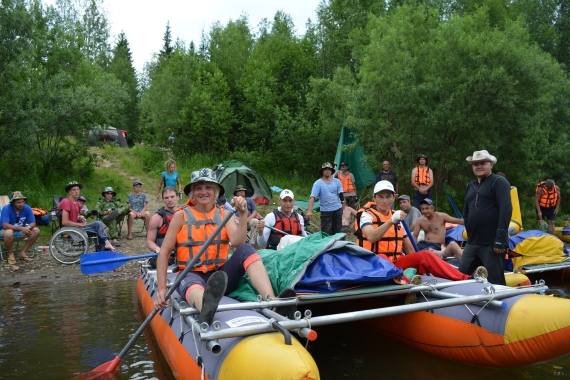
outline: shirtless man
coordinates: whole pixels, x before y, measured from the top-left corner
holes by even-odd
[[[454,218],[445,213],[440,212],[436,212],[432,200],[427,198],[420,202],[422,215],[416,222],[416,227],[420,227],[414,230],[414,238],[417,239],[420,229],[425,230],[425,240],[419,241],[417,246],[421,250],[430,250],[440,257],[454,257],[461,258],[462,250],[456,242],[452,242],[442,249],[445,242],[445,236],[446,232],[445,223],[465,224],[463,219]]]

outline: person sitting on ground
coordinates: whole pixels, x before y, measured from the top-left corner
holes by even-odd
[[[61,222],[62,226],[69,226],[78,227],[89,233],[96,234],[98,238],[96,247],[97,251],[103,251],[106,249],[111,251],[115,251],[115,249],[104,230],[103,224],[99,221],[95,221],[87,224],[85,218],[78,216],[82,206],[77,200],[80,195],[82,184],[72,181],[65,188],[65,190],[69,196],[61,201],[58,206],[58,209],[61,213]]]
[[[344,162],[340,165],[341,172],[338,171],[334,173],[333,177],[339,179],[342,185],[343,190],[343,194],[346,206],[355,207],[357,195],[356,191],[354,175],[348,171],[348,164]],[[333,164],[336,166],[336,163]]]
[[[268,227],[273,227],[289,235],[306,237],[307,235],[304,226],[304,218],[293,210],[294,204],[294,195],[291,190],[285,189],[280,193],[279,202],[279,207],[275,209],[264,218],[257,222],[258,235],[257,240],[258,246],[263,247],[267,244],[266,248],[276,250],[280,240],[286,235]]]
[[[446,230],[445,223],[464,224],[463,219],[454,218],[443,212],[436,212],[432,200],[428,198],[421,201],[421,211],[423,216],[418,219],[416,223],[416,229],[414,232],[414,239],[418,242],[417,245],[420,250],[430,250],[440,257],[454,257],[461,258],[462,250],[458,244],[454,241],[450,242],[445,248],[445,242]],[[418,241],[419,229],[425,230],[425,240]]]
[[[16,259],[13,250],[13,242],[15,238],[27,238],[20,252],[19,251],[18,258],[23,261],[28,262],[34,261],[26,253],[39,237],[40,231],[36,224],[35,217],[30,206],[26,205],[25,202],[28,199],[19,191],[15,191],[10,196],[10,203],[3,207],[1,211],[0,224],[0,235],[3,239],[8,252],[7,264],[12,265],[16,265]]]
[[[117,247],[121,245],[117,240],[119,235],[118,222],[128,215],[130,210],[129,206],[121,203],[119,199],[115,198],[116,194],[112,187],[106,187],[101,193],[103,196],[96,205],[95,209],[99,214],[103,222],[109,228],[109,235],[112,240],[113,246]]]
[[[227,295],[236,289],[243,275],[247,273],[254,288],[264,297],[268,295],[275,298],[272,286],[263,262],[252,245],[246,244],[247,224],[247,201],[241,196],[234,196],[231,203],[236,209],[240,209],[240,224],[236,223],[234,216],[225,224],[217,239],[212,242],[194,268],[189,271],[177,290],[189,305],[194,305],[200,312],[197,322],[211,325],[219,303],[223,295]],[[164,298],[167,291],[166,279],[168,259],[172,250],[175,249],[179,268],[183,269],[225,218],[225,210],[216,206],[216,199],[226,191],[218,181],[212,169],[204,168],[192,173],[190,183],[183,188],[189,200],[173,217],[159,252],[157,263],[157,283],[158,291],[154,303],[156,310],[166,309],[169,300]],[[229,242],[236,249],[229,258]],[[295,311],[287,308],[287,316],[291,315]],[[294,291],[289,289],[279,295],[289,294]]]
[[[164,166],[166,170],[161,173],[156,199],[160,199],[161,189],[168,186],[178,189],[179,194],[182,194],[181,186],[180,182],[179,175],[176,171],[176,163],[173,159],[169,159],[165,162]]]
[[[312,218],[312,210],[316,199],[320,199],[321,221],[321,231],[329,235],[333,235],[342,231],[342,209],[345,203],[344,198],[342,184],[338,179],[333,177],[334,169],[330,162],[325,162],[320,170],[321,178],[314,182],[312,189],[308,206],[308,210],[306,214],[306,219],[309,223]]]
[[[390,209],[395,197],[395,192],[392,184],[388,181],[379,181],[374,188],[373,201],[366,204],[357,214],[357,244],[375,253],[379,256],[391,262],[397,267],[402,269],[415,268],[419,274],[429,273],[434,276],[456,281],[481,276],[486,277],[486,271],[485,267],[479,267],[469,276],[460,272],[430,251],[423,250],[415,253],[409,238],[405,233],[400,221],[406,218],[406,214],[402,211],[394,211]],[[412,280],[413,285],[421,283],[421,277],[415,276]]]
[[[257,210],[255,203],[252,198],[246,198],[246,193],[247,189],[242,186],[238,184],[234,191],[234,196],[241,196],[246,200],[247,204],[247,209],[248,213],[247,220],[247,226],[248,234],[246,242],[250,244],[254,244],[257,239],[257,228],[258,220],[264,219],[261,215]],[[238,221],[239,222],[240,211],[238,210],[235,214]]]
[[[536,212],[539,223],[546,219],[548,222],[549,230],[550,234],[554,233],[555,225],[555,219],[558,212],[561,199],[560,192],[560,188],[556,185],[554,180],[549,179],[536,185],[535,206]]]
[[[127,240],[133,240],[132,230],[135,219],[143,219],[148,227],[150,220],[151,216],[147,209],[148,202],[146,194],[142,193],[141,190],[142,182],[137,180],[133,182],[133,189],[134,193],[129,194],[128,198],[127,203],[130,207],[127,224],[128,224],[128,233]]]

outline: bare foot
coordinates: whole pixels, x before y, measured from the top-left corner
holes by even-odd
[[[108,240],[105,241],[105,246],[108,250],[115,251],[117,250],[115,248],[112,243]]]

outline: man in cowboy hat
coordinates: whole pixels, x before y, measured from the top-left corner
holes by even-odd
[[[257,237],[257,221],[264,218],[261,215],[257,210],[255,203],[252,198],[246,198],[246,193],[247,189],[242,185],[238,184],[234,191],[234,196],[238,196],[242,197],[246,200],[247,204],[247,210],[248,214],[247,221],[247,225],[248,234],[246,242],[250,244],[255,244]],[[240,212],[238,209],[235,214],[239,221]]]
[[[16,265],[15,256],[13,250],[13,242],[15,238],[28,238],[18,256],[21,261],[31,262],[33,260],[26,255],[27,251],[38,238],[40,231],[36,226],[35,218],[31,207],[25,204],[27,198],[19,191],[14,191],[10,197],[10,203],[2,208],[0,220],[1,224],[0,235],[3,239],[8,252],[8,265]]]
[[[344,200],[342,184],[337,178],[333,178],[334,168],[329,162],[325,162],[320,170],[321,178],[316,181],[313,185],[306,215],[306,220],[309,221],[312,219],[312,211],[315,200],[320,198],[321,222],[321,230],[329,235],[341,232],[342,228],[342,219]]]
[[[119,235],[118,222],[122,220],[125,216],[129,214],[130,209],[128,205],[123,205],[119,199],[115,198],[116,194],[112,187],[106,187],[101,193],[104,198],[101,198],[94,208],[99,214],[103,222],[109,229],[109,236],[112,240],[113,246],[117,247],[121,245],[117,240]]]
[[[220,238],[213,241],[201,257],[200,261],[188,273],[177,288],[178,294],[182,295],[188,304],[194,304],[200,313],[197,319],[200,324],[205,323],[211,325],[219,303],[222,297],[229,294],[237,288],[243,275],[247,273],[255,289],[264,297],[268,295],[275,298],[273,289],[263,262],[252,245],[246,243],[247,225],[247,201],[241,196],[235,196],[230,203],[242,212],[239,217],[241,223],[237,223],[233,215],[219,233]],[[184,191],[190,200],[173,216],[159,253],[157,263],[157,283],[158,291],[154,303],[156,309],[164,309],[169,301],[164,297],[167,292],[166,280],[168,260],[173,249],[176,251],[179,269],[184,269],[187,263],[202,247],[204,243],[225,217],[226,211],[222,208],[216,207],[216,199],[226,191],[217,180],[215,173],[210,168],[204,168],[192,173],[191,182],[184,187]],[[235,249],[230,258],[229,254],[230,242]],[[292,317],[294,310],[286,309],[288,316]],[[289,289],[294,296],[294,291]]]
[[[417,159],[418,165],[412,170],[411,177],[411,183],[415,190],[413,196],[413,206],[419,210],[421,207],[420,202],[426,198],[432,198],[432,193],[431,189],[434,183],[434,178],[432,169],[427,165],[428,161],[427,157],[421,153]]]
[[[96,234],[98,238],[96,249],[99,251],[109,250],[114,251],[115,249],[104,230],[103,224],[99,221],[95,221],[87,224],[85,219],[80,220],[78,219],[80,211],[82,207],[81,203],[77,201],[80,195],[82,184],[72,180],[65,188],[65,191],[70,195],[61,201],[58,206],[61,213],[61,224],[64,226],[69,226],[78,227],[89,233]]]
[[[487,268],[489,282],[496,284],[505,285],[504,268],[504,257],[509,244],[508,229],[511,217],[512,207],[510,193],[510,184],[505,178],[492,173],[493,166],[497,161],[496,157],[490,155],[486,149],[475,152],[465,160],[471,165],[476,178],[467,185],[463,215],[468,238],[467,243],[462,255],[459,270],[463,273],[468,273],[481,264]]]

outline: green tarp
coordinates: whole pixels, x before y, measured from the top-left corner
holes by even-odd
[[[305,200],[295,200],[295,210],[298,211],[306,212],[308,208],[308,205],[309,201]],[[316,200],[313,205],[313,211],[320,211],[320,201]]]
[[[375,182],[376,175],[374,173],[363,159],[366,155],[362,147],[355,137],[344,124],[342,127],[336,154],[335,157],[335,162],[340,166],[341,162],[346,162],[348,165],[348,170],[355,176],[355,185],[358,192]],[[354,143],[354,149],[344,152],[343,147]]]

